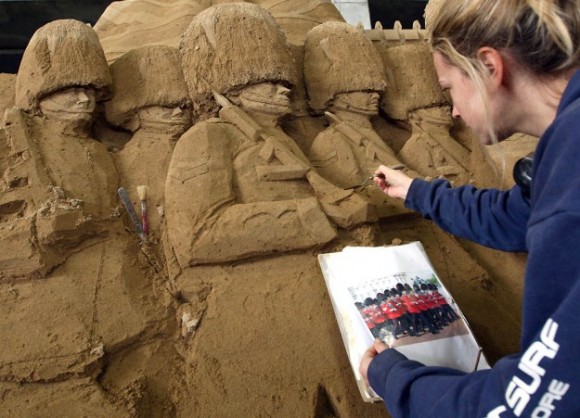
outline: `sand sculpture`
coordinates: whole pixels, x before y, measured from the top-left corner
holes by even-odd
[[[195,15],[210,5],[210,1],[182,0],[126,0],[112,2],[96,23],[94,28],[100,40],[108,62],[112,63],[118,58],[129,51],[147,45],[164,45],[177,48],[180,36]]]
[[[0,133],[0,233],[2,273],[0,277],[0,335],[8,336],[0,348],[0,397],[9,416],[254,416],[373,417],[386,416],[382,405],[366,405],[360,400],[315,255],[348,246],[421,240],[492,360],[517,348],[519,279],[524,258],[486,252],[447,236],[427,221],[393,215],[375,224],[367,199],[322,177],[305,156],[317,134],[348,124],[369,137],[385,157],[462,182],[466,171],[472,172],[480,151],[448,118],[449,99],[440,93],[421,30],[366,31],[384,62],[384,76],[367,78],[383,97],[379,118],[357,117],[331,103],[311,107],[319,113],[330,109],[335,119],[308,113],[304,93],[294,94],[303,69],[313,69],[308,76],[310,99],[316,98],[316,89],[342,90],[327,84],[317,65],[334,57],[313,58],[317,44],[304,56],[300,45],[310,27],[323,20],[329,2],[268,2],[279,18],[284,10],[293,58],[276,23],[264,10],[253,4],[223,4],[198,13],[184,36],[180,54],[167,45],[133,49],[128,28],[111,44],[120,46],[111,69],[114,93],[104,112],[113,127],[93,139],[90,116],[62,120],[59,100],[73,95],[43,96],[85,86],[95,91],[95,103],[108,96],[111,83],[102,55],[91,29],[77,22],[54,22],[66,35],[39,43],[50,50],[71,51],[72,57],[38,61],[41,71],[19,73],[17,107],[9,111]],[[139,19],[151,32],[131,37],[153,43],[176,42],[175,26],[148,24],[165,19],[183,26],[186,19],[169,12],[171,6],[194,10],[193,1],[117,1],[128,12],[117,16],[131,28]],[[117,185],[126,186],[136,204],[135,185],[148,184],[153,231],[150,241],[141,244],[114,195]],[[58,84],[56,91],[40,90],[34,77],[56,70],[60,76],[47,78]],[[129,141],[106,153],[107,135],[130,131]],[[349,35],[345,41],[366,44],[357,29],[329,23]],[[196,124],[185,133],[188,123],[179,110],[191,101]],[[337,70],[335,82],[352,86],[350,78]],[[80,56],[74,42],[88,42]],[[167,218],[167,225],[154,208],[158,204]],[[412,160],[427,155],[431,165]],[[168,11],[164,16],[154,16],[157,7]],[[289,125],[286,116],[293,108],[295,118]],[[167,38],[153,36],[157,27]],[[414,41],[399,40],[412,32]],[[507,282],[496,279],[507,275],[515,279]],[[170,167],[167,159],[176,140]],[[134,7],[147,3],[141,14]],[[163,249],[167,258],[153,255]]]
[[[178,48],[180,35],[186,30],[193,16],[213,3],[218,4],[224,1],[218,0],[213,2],[190,0],[126,0],[111,3],[95,25],[95,29],[103,46],[108,62],[112,63],[120,56],[132,49],[146,45],[165,45]],[[292,133],[292,137],[301,148],[303,153],[307,153],[315,133],[323,129],[323,118],[314,118],[310,115],[304,98],[305,91],[302,79],[302,62],[303,54],[302,47],[308,30],[321,23],[328,21],[345,21],[330,0],[259,0],[252,2],[270,11],[285,34],[296,62],[297,74],[296,83],[293,89],[292,116],[282,122],[286,131]],[[125,140],[121,139],[111,145],[117,146]],[[102,140],[108,141],[106,134]]]
[[[404,166],[392,150],[374,130],[370,119],[378,115],[379,103],[386,86],[386,80],[382,62],[372,43],[364,34],[362,30],[341,22],[327,22],[316,27],[308,32],[305,46],[304,75],[308,93],[310,107],[315,114],[325,114],[331,125],[316,136],[310,148],[309,157],[312,163],[323,176],[338,186],[345,188],[352,188],[363,183],[376,169],[380,164],[400,168]],[[405,211],[401,202],[388,201],[381,191],[371,186],[365,190],[370,199],[381,211],[381,216],[386,216]]]
[[[259,0],[253,3],[257,4],[270,12],[286,36],[288,42],[293,45],[302,45],[305,40],[305,36],[308,31],[319,24],[330,21],[344,22],[344,19],[330,0]]]
[[[202,109],[211,109],[216,97],[221,108],[218,117],[199,122],[181,137],[175,149],[166,184],[166,211],[168,234],[181,270],[173,279],[184,303],[180,308],[182,323],[191,318],[202,325],[185,335],[183,352],[191,394],[188,405],[197,407],[205,417],[227,414],[228,408],[217,400],[224,395],[241,415],[293,415],[297,407],[307,415],[316,415],[337,409],[348,415],[359,415],[365,408],[354,401],[357,395],[354,381],[342,378],[340,370],[348,368],[345,358],[334,355],[340,336],[323,332],[330,308],[322,282],[312,279],[320,274],[315,258],[309,250],[339,240],[344,245],[344,235],[355,234],[355,239],[365,236],[341,227],[352,225],[358,233],[367,229],[356,225],[368,219],[368,203],[354,194],[332,185],[315,172],[297,146],[279,127],[281,117],[290,111],[289,90],[295,79],[293,62],[280,29],[264,9],[252,4],[222,4],[196,15],[181,44],[184,73],[192,99]],[[272,364],[259,360],[268,357],[276,350],[278,372],[271,373]],[[223,309],[218,301],[228,299],[234,309]],[[303,372],[296,369],[300,357],[306,361]],[[239,335],[248,327],[254,328],[246,338]],[[345,216],[340,212],[352,209],[356,210]],[[249,324],[266,320],[256,328]],[[336,194],[317,194],[322,189]],[[297,324],[309,320],[308,328]],[[213,399],[198,404],[195,399]],[[231,346],[227,353],[218,348]],[[210,59],[198,60],[198,54]],[[209,379],[212,385],[202,384]],[[302,343],[310,341],[306,349]]]
[[[129,402],[118,402],[104,395],[93,377],[101,374],[105,352],[121,350],[142,337],[146,339],[162,331],[166,318],[166,305],[158,301],[163,294],[163,285],[157,286],[159,276],[142,253],[134,236],[126,231],[119,218],[116,193],[118,178],[113,161],[105,146],[93,138],[91,127],[97,104],[110,96],[111,76],[96,34],[89,26],[73,19],[50,22],[36,32],[25,52],[17,78],[15,107],[7,112],[2,129],[9,152],[0,195],[2,211],[0,230],[2,246],[1,307],[0,334],[9,336],[0,350],[0,377],[3,393],[11,392],[7,400],[9,405],[13,396],[18,405],[28,399],[42,411],[49,406],[59,415],[86,413],[90,415],[129,416]],[[27,387],[18,387],[23,382],[43,382],[48,386],[31,395]],[[8,415],[17,416],[23,412],[7,406]]]
[[[427,29],[429,29],[436,14],[440,7],[442,7],[444,0],[430,0],[426,6],[424,13],[425,21],[425,25]]]
[[[280,119],[291,111],[289,95],[295,76],[292,57],[284,40],[284,36],[270,15],[261,7],[246,4],[216,6],[196,16],[182,40],[183,68],[192,99],[201,108],[210,108],[214,102],[213,94],[221,103],[220,118],[198,123],[178,141],[170,167],[166,188],[168,234],[181,266],[229,261],[270,253],[321,246],[335,238],[336,234],[327,217],[339,226],[347,228],[373,219],[372,209],[364,199],[350,191],[334,186],[315,172],[297,145],[279,127]],[[252,21],[251,37],[247,36],[249,26]]]
[[[139,204],[138,187],[144,185],[148,187],[147,200],[149,225],[151,234],[158,238],[160,234],[161,215],[164,211],[164,185],[169,164],[175,144],[179,138],[191,125],[191,105],[181,67],[179,52],[176,48],[160,45],[152,45],[131,50],[111,64],[111,71],[115,93],[105,107],[106,119],[114,126],[126,129],[134,133],[128,143],[114,156],[120,179],[120,184],[126,188],[135,206]]]
[[[25,52],[16,81],[16,106],[6,114],[4,123],[9,152],[2,190],[1,203],[12,220],[11,228],[2,228],[2,240],[19,251],[1,253],[1,277],[42,275],[64,260],[67,253],[86,238],[102,232],[99,223],[110,218],[116,201],[117,174],[111,158],[104,146],[92,138],[90,130],[96,103],[107,98],[111,84],[110,74],[96,35],[90,28],[77,21],[55,21],[36,32]]]
[[[410,113],[409,118],[413,131],[412,135],[407,141],[399,154],[401,159],[421,173],[432,178],[444,177],[458,184],[466,184],[471,177],[471,155],[470,150],[451,137],[451,130],[453,126],[450,106],[422,108]]]
[[[389,47],[381,53],[385,67],[390,69],[385,94],[389,99],[383,102],[382,109],[391,119],[408,121],[411,126],[411,137],[405,141],[403,148],[399,150],[398,157],[411,168],[425,176],[433,178],[442,176],[458,184],[469,182],[471,165],[470,152],[463,144],[452,137],[450,132],[453,126],[453,120],[451,116],[450,100],[439,88],[436,74],[432,62],[429,46],[424,42],[408,42],[401,45]],[[414,65],[407,65],[410,61]]]
[[[10,108],[14,106],[14,92],[15,74],[8,74],[0,73],[0,117],[4,114],[5,110]]]
[[[209,6],[227,2],[220,0],[162,0],[126,0],[113,2],[106,9],[95,25],[95,30],[99,37],[109,63],[113,62],[122,55],[132,49],[147,45],[165,45],[178,48],[180,35],[185,31],[194,16]],[[313,27],[326,21],[345,21],[330,0],[259,0],[251,2],[270,11],[284,32],[290,43],[299,45],[303,44],[306,32]]]

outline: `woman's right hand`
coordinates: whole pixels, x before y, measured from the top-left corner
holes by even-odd
[[[413,179],[408,176],[399,170],[395,170],[382,165],[380,165],[375,172],[374,182],[382,191],[390,197],[397,198],[404,200],[406,197],[410,186]]]

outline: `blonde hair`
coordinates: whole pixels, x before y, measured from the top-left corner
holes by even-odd
[[[474,83],[486,106],[485,113],[489,122],[488,102],[483,86],[487,71],[477,55],[481,47],[488,46],[508,54],[523,68],[538,76],[557,76],[580,65],[580,0],[446,0],[432,16],[429,31],[433,50],[439,52],[450,64],[462,69]],[[495,138],[493,127],[489,125],[492,138]]]

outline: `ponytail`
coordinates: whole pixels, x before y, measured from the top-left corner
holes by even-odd
[[[429,29],[433,48],[441,53],[454,64],[459,64],[459,55],[471,60],[476,58],[478,49],[486,45],[510,53],[522,65],[538,75],[554,75],[578,66],[580,62],[580,0],[445,0],[430,19],[431,25]]]
[[[508,54],[524,68],[538,76],[557,76],[580,66],[580,0],[431,0],[426,12],[427,29],[429,33],[433,50],[438,52],[451,64],[462,70],[473,82],[482,99],[490,136],[494,142],[495,136],[484,86],[484,79],[487,75],[487,70],[477,56],[480,48],[487,46]]]

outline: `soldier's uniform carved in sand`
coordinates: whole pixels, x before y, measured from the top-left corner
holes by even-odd
[[[411,126],[411,137],[407,140],[397,156],[407,165],[424,176],[436,177],[443,176],[459,184],[467,182],[470,176],[469,169],[472,158],[471,150],[451,136],[453,124],[449,98],[444,94],[439,86],[428,44],[421,41],[413,42],[409,41],[401,45],[393,46],[383,49],[382,56],[385,68],[389,68],[387,86],[385,92],[387,98],[381,106],[386,115],[395,120],[408,121]]]
[[[386,79],[381,60],[370,40],[364,35],[363,31],[346,23],[336,22],[327,22],[309,31],[305,44],[304,72],[310,107],[316,114],[325,113],[329,119],[330,126],[315,137],[310,149],[309,156],[312,163],[323,176],[342,188],[351,188],[361,184],[382,164],[389,166],[402,166],[401,161],[396,157],[394,152],[374,130],[371,119],[378,115],[379,103],[386,85]],[[371,186],[364,191],[384,217],[406,211],[400,203],[387,200],[383,192]]]
[[[92,138],[91,126],[96,105],[110,94],[111,76],[96,35],[90,27],[79,21],[65,20],[49,23],[36,32],[25,52],[17,79],[15,107],[4,121],[9,153],[9,165],[3,177],[0,218],[0,279],[7,277],[28,278],[42,276],[43,280],[0,280],[1,294],[14,285],[14,299],[2,298],[0,333],[7,336],[0,351],[0,381],[5,382],[61,382],[70,378],[69,399],[80,399],[87,390],[98,396],[103,387],[91,380],[100,372],[104,354],[159,332],[163,327],[165,310],[158,294],[154,293],[157,276],[140,252],[136,236],[125,230],[116,211],[118,178],[114,164],[104,145]],[[102,398],[97,402],[83,402],[83,414],[98,416],[104,409],[112,416],[128,416],[122,405],[116,413],[111,411],[109,399]],[[70,411],[78,407],[71,401]]]
[[[412,127],[412,134],[399,153],[399,157],[406,162],[409,166],[414,168],[425,176],[436,178],[441,176],[460,184],[466,183],[470,177],[469,171],[471,163],[471,151],[450,136],[453,123],[450,106],[436,106],[412,111],[409,115],[409,121]]]
[[[42,274],[63,261],[67,250],[80,244],[85,238],[101,232],[99,222],[109,218],[115,206],[117,174],[111,158],[102,144],[91,137],[91,126],[96,105],[110,95],[111,76],[96,34],[85,24],[73,20],[53,21],[36,31],[25,51],[16,81],[15,107],[5,114],[4,127],[9,151],[8,166],[3,176],[0,203],[8,221],[0,227],[1,240],[15,250],[0,254],[0,276],[26,276]]]
[[[331,402],[345,416],[361,416],[362,407],[352,400],[358,395],[353,379],[343,379],[342,372],[348,366],[346,356],[329,355],[337,346],[340,336],[325,329],[331,310],[312,248],[323,245],[339,237],[326,248],[352,242],[371,228],[358,225],[370,218],[368,203],[350,190],[346,191],[331,184],[314,171],[297,145],[278,127],[281,117],[290,111],[289,89],[295,82],[295,69],[283,35],[268,12],[256,5],[237,3],[214,6],[197,15],[184,35],[181,47],[184,73],[194,105],[199,109],[211,109],[215,96],[220,104],[219,117],[199,122],[181,137],[175,148],[166,184],[166,212],[168,235],[182,270],[172,278],[184,304],[179,312],[184,337],[182,355],[188,367],[184,376],[190,389],[186,402],[192,407],[196,399],[205,399],[199,413],[205,416],[228,416],[229,405],[235,405],[241,416],[294,416],[297,408],[310,411],[301,415],[316,416]],[[275,351],[279,359],[275,365],[260,360]],[[308,322],[310,326],[288,326],[290,317],[302,324]],[[308,358],[298,372],[296,367],[306,350]],[[223,356],[224,342],[233,349]],[[354,232],[333,225],[353,226]],[[229,308],[220,307],[220,300],[227,300]],[[252,328],[251,335],[242,330]]]
[[[372,209],[364,199],[350,191],[337,188],[315,172],[300,149],[278,126],[281,118],[291,110],[289,94],[295,78],[293,62],[282,33],[268,12],[258,6],[247,4],[226,4],[213,7],[197,15],[184,35],[180,46],[184,73],[195,107],[208,110],[214,104],[214,92],[222,107],[218,117],[199,123],[183,135],[176,146],[169,170],[166,186],[167,221],[169,238],[181,267],[198,264],[230,261],[258,255],[320,246],[336,238],[336,233],[328,218],[341,227],[348,228],[375,218]]]
[[[119,175],[121,185],[126,188],[135,206],[139,202],[137,187],[143,185],[148,186],[147,201],[150,232],[159,238],[159,229],[164,207],[165,179],[175,144],[179,138],[191,125],[191,105],[181,67],[181,60],[177,48],[160,45],[151,45],[129,51],[114,62],[111,66],[111,73],[115,92],[113,98],[105,104],[105,112],[108,122],[116,126],[133,132],[132,138],[114,157]]]

